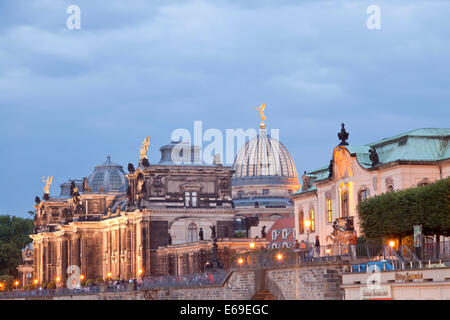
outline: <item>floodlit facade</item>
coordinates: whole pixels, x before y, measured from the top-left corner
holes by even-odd
[[[291,197],[295,206],[295,221],[297,240],[313,240],[318,234],[321,244],[347,243],[348,239],[354,230],[360,235],[359,222],[357,207],[359,202],[371,196],[402,189],[425,185],[450,176],[450,129],[431,128],[415,130],[361,146],[347,145],[348,134],[343,127],[344,132],[340,133],[341,143],[331,151],[331,160],[329,164],[319,169],[308,172],[302,176],[302,188]],[[309,228],[305,226],[305,221],[311,222]]]

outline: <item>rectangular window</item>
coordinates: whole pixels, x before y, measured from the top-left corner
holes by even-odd
[[[315,215],[314,210],[312,207],[310,210],[310,215],[311,227],[310,231],[313,232],[315,232]]]
[[[192,207],[198,207],[198,201],[197,192],[192,192]]]
[[[263,189],[263,195],[265,195],[269,194],[269,189]]]
[[[304,234],[304,216],[303,211],[300,211],[298,217],[298,226],[299,234]]]
[[[326,203],[327,213],[327,223],[332,223],[332,206],[331,199],[327,199]]]
[[[190,207],[191,205],[191,199],[190,192],[185,192],[185,207]]]

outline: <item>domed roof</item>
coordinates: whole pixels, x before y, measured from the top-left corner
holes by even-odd
[[[267,133],[266,129],[260,129],[259,135],[246,143],[237,154],[233,167],[235,171],[233,178],[233,185],[266,184],[298,184],[298,179],[297,172],[295,164],[288,150],[279,140],[271,138]]]
[[[111,162],[111,157],[107,156],[107,161],[102,164],[95,166],[94,170],[88,178],[88,183],[91,188],[93,192],[100,192],[100,188],[103,188],[103,192],[107,193],[110,192],[126,192],[128,182],[125,176],[125,173],[121,165]]]

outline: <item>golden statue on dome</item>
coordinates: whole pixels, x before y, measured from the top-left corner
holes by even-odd
[[[149,144],[149,140],[150,138],[148,135],[147,138],[143,141],[142,146],[139,152],[140,154],[140,160],[142,161],[144,159],[148,159],[147,154],[150,142]]]
[[[256,109],[259,113],[261,117],[261,121],[262,121],[260,125],[261,130],[262,129],[265,129],[266,125],[265,123],[266,117],[264,114],[264,109],[265,111],[266,104],[262,104],[260,107],[256,107]]]

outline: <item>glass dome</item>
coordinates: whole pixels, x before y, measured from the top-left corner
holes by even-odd
[[[88,183],[91,188],[93,192],[100,192],[100,189],[103,188],[103,192],[107,193],[110,192],[126,192],[127,187],[128,183],[126,178],[125,173],[121,165],[111,162],[111,157],[107,156],[107,161],[102,164],[95,167],[94,171],[88,178]]]
[[[247,142],[238,153],[235,159],[233,167],[235,171],[233,178],[233,185],[260,184],[298,184],[298,178],[295,164],[287,148],[279,141],[270,137],[267,133],[266,129],[261,129],[258,136]]]

